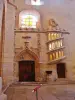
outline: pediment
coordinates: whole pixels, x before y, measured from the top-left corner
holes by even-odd
[[[16,57],[17,62],[18,61],[25,60],[35,60],[39,61],[39,59],[37,55],[35,53],[28,49],[21,51]]]

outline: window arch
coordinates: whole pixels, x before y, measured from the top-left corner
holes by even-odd
[[[25,3],[28,5],[34,5],[39,6],[44,4],[44,1],[38,0],[25,0]]]
[[[33,11],[29,10],[25,10],[21,12],[20,11],[19,18],[19,27],[22,28],[36,28],[40,27],[40,15],[37,11],[31,10]]]

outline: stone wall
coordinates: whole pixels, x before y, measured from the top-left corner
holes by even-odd
[[[0,0],[0,35],[1,37],[1,32],[2,20],[3,8],[3,2],[4,1]]]
[[[67,71],[67,78],[71,80],[75,79],[75,48],[74,43],[75,37],[74,39],[75,35],[74,33],[75,31],[74,25],[75,19],[75,10],[74,12],[75,7],[74,4],[75,6],[75,1],[68,1],[62,0],[64,1],[59,2],[59,0],[56,0],[56,3],[53,2],[53,0],[44,0],[44,3],[45,5],[37,7],[25,5],[25,1],[24,0],[18,1],[20,0],[15,0],[15,2],[14,2],[17,6],[18,7],[17,12],[19,12],[26,9],[32,9],[36,10],[40,13],[41,17],[41,22],[42,28],[47,29],[48,27],[48,20],[51,18],[55,19],[55,20],[59,25],[60,27],[65,29],[71,33],[68,35],[64,35],[64,42],[66,47],[65,49],[65,53],[67,58],[62,62],[64,62],[66,63]],[[5,26],[6,24],[5,37],[4,52],[3,69],[3,74],[4,82],[5,82],[13,80],[14,60],[14,36],[15,20],[15,9],[12,5],[11,7],[8,3],[7,7],[9,8],[7,8],[6,19]],[[41,40],[40,38],[41,47],[40,58],[40,62],[38,62],[42,64],[40,64],[41,72],[44,70],[44,71],[48,70],[52,70],[53,66],[52,68],[51,65],[47,66],[45,63],[46,63],[48,58],[47,57],[46,50],[47,50],[45,42],[46,42],[46,38],[45,34],[41,33],[40,36]],[[34,34],[35,33],[31,34],[30,32],[29,36],[31,36],[31,37],[29,45],[31,47],[37,48],[37,38],[36,33]],[[23,46],[24,49],[24,40],[22,38],[21,33],[20,32],[17,36],[18,39],[16,39],[16,48],[19,47]],[[11,0],[10,0],[11,2],[13,1]],[[47,67],[49,68],[47,69],[46,69]],[[56,69],[55,66],[54,68]],[[42,39],[43,37],[43,41]],[[35,44],[34,42],[35,40]],[[44,66],[45,68],[43,68]]]
[[[1,36],[2,32],[1,34],[2,30],[2,28],[1,30],[2,26],[2,21],[3,9],[3,2],[4,1],[0,0],[0,76],[1,74]]]
[[[47,39],[46,38],[46,34],[44,33],[38,33],[40,34],[36,33],[31,33],[27,32],[29,33],[21,32],[15,32],[15,50],[19,50],[17,52],[21,50],[18,48],[23,48],[24,50],[25,46],[25,43],[23,42],[27,42],[25,41],[29,42],[28,46],[29,48],[40,49],[40,59],[39,57],[40,61],[40,62],[45,63],[48,61],[47,54],[46,55],[47,51],[47,48],[46,43]],[[27,39],[22,38],[22,37],[26,37],[24,36],[28,36],[31,38]],[[39,38],[38,36],[39,34]],[[39,41],[39,45],[38,43]],[[34,52],[35,52],[35,51],[34,50]]]
[[[4,49],[4,53],[3,66],[2,64],[3,70],[3,81],[4,83],[11,82],[12,82],[13,78],[13,72],[14,58],[14,35],[15,21],[15,7],[14,7],[9,4],[7,4],[7,7],[5,19],[5,36]]]
[[[17,0],[15,0],[15,4],[16,4],[18,8],[18,12],[26,9],[34,9],[38,11],[39,13],[40,11],[41,19],[42,24],[41,22],[43,28],[46,29],[47,29],[48,25],[48,20],[51,18],[55,19],[55,20],[59,25],[61,28],[66,30],[70,32],[70,35],[64,35],[65,38],[64,41],[66,47],[65,50],[66,57],[68,57],[63,61],[66,63],[67,71],[67,78],[71,80],[74,79],[75,81],[75,50],[74,41],[75,37],[74,39],[75,35],[74,33],[75,31],[74,25],[75,19],[75,10],[74,12],[75,6],[74,7],[75,3],[75,1],[74,0],[70,1],[72,0],[65,0],[67,1],[63,0],[59,1],[59,0],[54,1],[52,0],[44,0],[44,5],[42,6],[37,7],[25,5],[25,1],[23,0],[21,2]]]
[[[20,54],[20,52],[22,52],[25,48],[25,44],[24,43],[25,41],[29,42],[28,47],[31,51],[35,53],[39,59],[39,63],[38,61],[39,65],[38,67],[40,67],[40,75],[39,75],[41,79],[44,79],[40,81],[46,81],[46,71],[52,71],[52,73],[57,79],[57,75],[56,64],[50,65],[47,64],[48,60],[47,53],[47,47],[46,43],[47,39],[46,41],[47,37],[45,33],[38,33],[40,34],[36,33],[31,33],[27,32],[29,33],[24,32],[20,32],[22,31],[18,32],[16,30],[15,34],[15,58],[17,57],[16,56]],[[19,80],[19,71],[18,73],[19,69],[19,62],[16,62],[16,59],[15,60],[14,73],[14,75],[16,79],[14,80]],[[27,36],[32,37],[28,39],[21,38]],[[39,56],[37,51],[39,48],[40,52],[38,53],[40,54]],[[38,38],[40,43],[38,46]],[[38,37],[39,34],[39,39]]]
[[[47,56],[46,51],[46,47],[45,43],[46,41],[46,37],[45,33],[31,33],[33,32],[29,33],[30,32],[27,33],[23,32],[25,33],[21,32],[15,32],[15,53],[16,51],[15,55],[15,59],[18,54],[19,56],[19,53],[23,51],[25,48],[25,43],[23,42],[30,42],[28,44],[28,48],[37,55],[37,58],[39,58],[39,62],[38,63],[46,63],[47,61],[46,54]],[[14,72],[16,78],[17,75],[17,80],[19,78],[18,73],[19,67],[18,62],[17,62],[14,67],[16,68],[14,68],[15,70],[14,69],[15,74]],[[26,36],[27,36],[31,37],[28,39],[22,38]],[[40,65],[37,67],[41,67],[41,64]],[[42,41],[42,37],[43,39],[45,41]]]

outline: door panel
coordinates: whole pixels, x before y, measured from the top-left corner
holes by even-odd
[[[24,81],[22,82],[27,81],[35,81],[35,62],[33,61],[20,61],[19,64],[19,81]]]

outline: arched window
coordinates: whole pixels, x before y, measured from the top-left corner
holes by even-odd
[[[25,3],[28,5],[34,5],[39,6],[44,4],[44,2],[40,0],[25,0]]]
[[[37,28],[39,24],[40,27],[40,16],[38,12],[34,11],[27,10],[25,11],[20,12],[19,17],[19,24],[20,28]]]
[[[31,4],[34,5],[41,5],[41,4],[40,0],[31,0]]]

